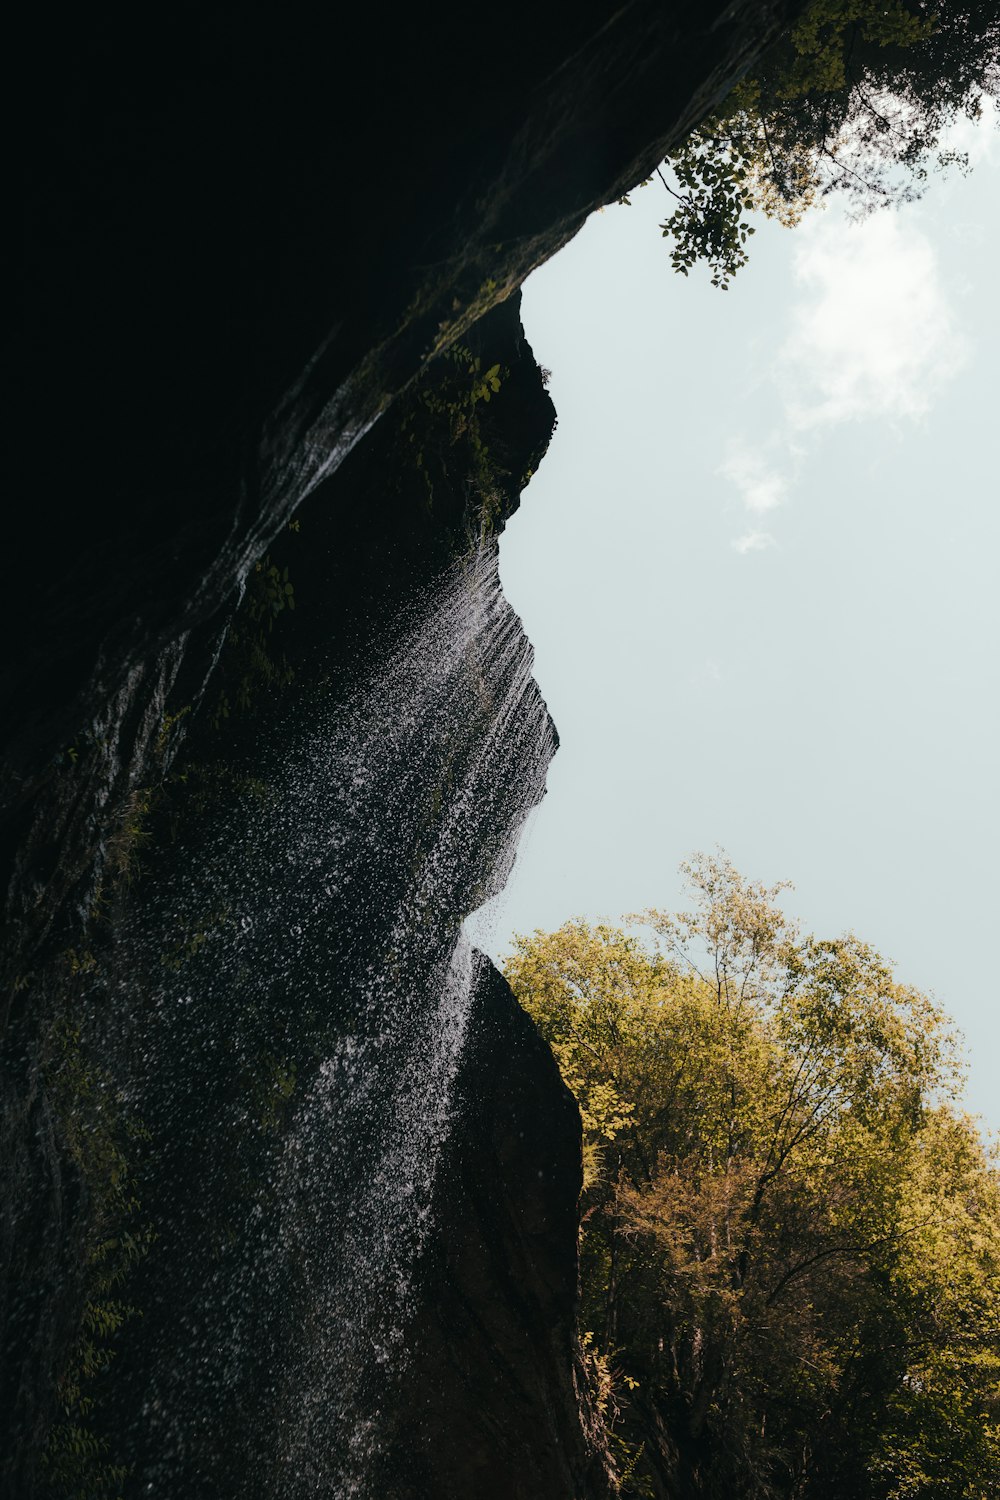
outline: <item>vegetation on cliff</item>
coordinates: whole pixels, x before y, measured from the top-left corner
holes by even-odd
[[[660,178],[677,204],[661,228],[672,242],[672,266],[684,275],[701,259],[709,264],[714,284],[725,289],[731,276],[747,261],[747,237],[754,232],[744,215],[755,208],[789,226],[829,193],[843,195],[856,213],[919,198],[933,170],[968,167],[967,155],[948,144],[946,132],[959,118],[979,119],[986,101],[1000,99],[1000,7],[995,0],[969,0],[937,6],[925,0],[814,0],[749,77],[665,161],[675,186]]]
[[[582,1331],[595,1370],[606,1377],[607,1417],[622,1454],[628,1495],[739,1497],[797,1496],[889,1500],[930,1496],[969,1500],[1000,1494],[1000,1176],[973,1123],[954,1105],[961,1072],[948,1020],[932,999],[896,980],[887,962],[854,935],[831,940],[801,935],[775,904],[781,888],[745,881],[724,857],[700,858],[686,868],[697,897],[696,910],[677,916],[650,910],[621,929],[579,921],[519,941],[506,974],[551,1046],[584,1117],[585,1177],[581,1225]]]

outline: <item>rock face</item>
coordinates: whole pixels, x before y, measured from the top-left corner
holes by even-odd
[[[449,4],[388,23],[378,9],[339,13],[305,10],[174,7],[147,33],[140,22],[67,15],[42,42],[28,218],[28,374],[34,385],[31,457],[44,456],[44,494],[21,508],[23,608],[12,614],[19,638],[3,684],[19,707],[6,742],[8,795],[26,797],[41,767],[160,646],[213,614],[309,491],[322,481],[424,365],[573,235],[593,208],[631,186],[725,91],[795,7],[780,0],[632,1],[616,10],[584,2],[569,16],[520,3],[497,17]]]
[[[102,1418],[141,1494],[300,1496],[410,1491],[415,1449],[394,1479],[385,1471],[421,1316],[429,1317],[441,1287],[427,1269],[440,1226],[441,1156],[464,1097],[483,1085],[464,1043],[482,1007],[497,1004],[481,965],[459,933],[462,916],[503,882],[523,816],[540,795],[555,737],[531,675],[531,650],[497,586],[495,537],[483,527],[487,510],[501,523],[521,475],[547,442],[552,412],[511,302],[487,316],[450,370],[383,423],[377,438],[331,482],[341,503],[318,493],[287,542],[289,564],[267,563],[297,602],[259,636],[286,678],[241,716],[237,703],[246,659],[239,638],[216,673],[236,726],[191,732],[183,772],[211,790],[193,819],[184,782],[157,816],[161,832],[94,974],[94,986],[126,996],[127,1031],[97,1045],[129,1098],[140,1100],[144,1143],[134,1152],[136,1200],[158,1236],[129,1278],[139,1317],[118,1337]],[[577,1171],[574,1111],[549,1064],[519,1123],[532,1158],[551,1153],[537,1131],[547,1114],[565,1121],[555,1154],[572,1205]],[[349,557],[355,577],[341,576],[342,514],[395,487],[400,524]],[[548,1314],[567,1351],[572,1350],[573,1217],[564,1213],[555,1255],[568,1293]],[[473,399],[480,373],[496,369],[490,403]],[[565,1438],[577,1468],[584,1468],[579,1423]],[[235,638],[252,626],[253,595],[233,626]],[[567,1358],[562,1406],[574,1412]],[[477,457],[480,487],[465,489]]]
[[[386,1452],[387,1492],[421,1497],[476,1494],[487,1500],[525,1500],[529,1497],[606,1495],[610,1489],[602,1440],[575,1337],[577,1199],[581,1184],[579,1113],[558,1075],[554,1060],[500,976],[490,968],[470,1018],[455,1104],[462,1134],[448,1141],[440,1168],[438,1226],[423,1271],[433,1291],[413,1329],[414,1356],[405,1373],[394,1440]]]
[[[461,918],[503,884],[524,815],[540,796],[555,735],[531,675],[531,649],[496,580],[496,536],[548,441],[555,414],[520,326],[516,295],[485,316],[315,494],[255,571],[195,714],[174,685],[157,734],[160,782],[133,800],[133,822],[108,839],[102,888],[81,947],[56,953],[33,987],[49,1010],[33,1079],[34,1100],[50,1117],[52,1204],[34,1220],[29,1195],[11,1240],[19,1289],[46,1278],[44,1299],[13,1301],[10,1407],[20,1422],[21,1491],[70,1494],[86,1485],[161,1496],[457,1495],[470,1476],[599,1496],[608,1482],[597,1424],[584,1425],[573,1330],[579,1120],[551,1059],[501,981],[460,937]],[[450,1473],[439,1440],[464,1406],[450,1437]],[[94,1363],[74,1335],[81,1312]],[[168,741],[185,728],[187,741],[173,762]]]
[[[522,816],[540,794],[554,733],[530,676],[530,651],[496,584],[496,535],[545,449],[554,414],[518,325],[516,287],[601,204],[635,183],[735,79],[795,6],[768,0],[672,5],[635,0],[616,11],[586,4],[567,15],[441,9],[387,25],[377,10],[353,16],[176,6],[156,24],[75,13],[41,43],[28,222],[28,368],[37,490],[21,510],[14,643],[3,679],[3,853],[6,873],[0,1157],[9,1208],[0,1227],[5,1488],[13,1495],[316,1496],[328,1494],[600,1496],[610,1480],[573,1342],[578,1126],[554,1067],[505,991],[458,940],[462,917],[503,881]]]

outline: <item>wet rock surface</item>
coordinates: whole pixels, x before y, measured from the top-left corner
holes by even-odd
[[[577,1120],[548,1055],[500,983],[509,1013],[492,1049],[465,1045],[493,973],[459,935],[463,916],[503,884],[524,816],[541,795],[556,736],[531,675],[532,650],[498,586],[497,535],[547,444],[555,416],[511,299],[493,311],[316,495],[255,573],[196,713],[174,696],[163,703],[167,735],[186,730],[135,826],[134,868],[121,869],[125,829],[108,843],[102,892],[87,922],[87,948],[63,950],[32,987],[49,1011],[35,1071],[38,1099],[49,1111],[54,1192],[36,1205],[53,1263],[41,1282],[25,1197],[12,1224],[20,1287],[35,1285],[11,1322],[11,1403],[20,1425],[23,1493],[61,1493],[37,1462],[60,1418],[80,1315],[122,1320],[98,1345],[111,1359],[83,1383],[90,1408],[70,1421],[123,1475],[124,1493],[303,1497],[407,1491],[434,1435],[406,1438],[407,1463],[391,1469],[406,1380],[445,1291],[430,1253],[443,1224],[441,1154],[465,1109],[506,1094],[481,1069],[524,1054],[532,1086],[515,1088],[499,1116],[545,1173],[563,1172],[560,1232],[538,1232],[520,1248],[517,1275],[531,1276],[532,1245],[562,1294],[544,1299],[550,1349],[527,1394],[486,1418],[493,1445],[548,1398],[560,1410],[571,1473],[586,1471],[592,1442],[578,1422],[573,1381]],[[558,1151],[546,1137],[552,1107],[564,1122]],[[522,1186],[516,1172],[505,1186],[481,1181],[492,1200]],[[480,1280],[497,1313],[510,1289]],[[94,1477],[71,1460],[59,1472],[78,1484]],[[368,503],[375,494],[395,524],[381,528]]]
[[[461,918],[502,881],[523,812],[538,798],[554,736],[530,675],[530,652],[495,583],[495,537],[546,446],[554,415],[518,326],[515,289],[599,205],[633,184],[736,78],[792,7],[778,2],[668,6],[637,0],[614,11],[435,12],[385,26],[384,17],[176,7],[158,19],[69,15],[35,47],[43,63],[29,137],[27,447],[38,487],[16,514],[13,637],[2,680],[5,907],[0,1157],[7,1207],[0,1230],[5,1485],[11,1494],[367,1495],[379,1473],[396,1494],[599,1495],[605,1468],[573,1354],[575,1123],[555,1071],[495,976],[483,975],[457,941]],[[389,683],[410,671],[411,739]],[[344,1260],[353,1242],[379,1262],[367,1277]],[[495,365],[501,388],[488,403],[475,392]],[[428,629],[434,641],[416,672],[411,646]],[[408,1174],[419,1188],[413,1214],[397,1195]],[[334,1347],[344,1328],[357,1329],[355,1353]],[[351,1286],[374,1312],[343,1307]]]

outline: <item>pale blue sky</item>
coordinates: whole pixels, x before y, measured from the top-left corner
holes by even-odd
[[[1000,137],[980,130],[973,176],[934,183],[923,203],[850,227],[830,208],[791,232],[764,222],[752,243],[751,262],[722,295],[703,272],[674,276],[657,226],[669,207],[661,187],[636,193],[633,208],[608,209],[526,284],[523,320],[560,414],[554,441],[501,545],[501,577],[536,649],[536,675],[562,736],[544,804],[532,818],[507,892],[489,919],[485,946],[502,955],[512,932],[554,927],[573,914],[614,917],[633,908],[683,905],[677,863],[692,851],[722,845],[748,876],[796,882],[787,906],[811,929],[830,936],[850,928],[896,960],[900,978],[934,992],[964,1030],[970,1052],[969,1106],[1000,1128],[1000,1011],[995,956],[1000,900],[1000,799],[997,774],[1000,509],[997,471],[1000,200]]]

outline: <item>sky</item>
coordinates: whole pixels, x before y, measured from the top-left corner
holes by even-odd
[[[673,273],[659,227],[670,206],[658,185],[634,193],[632,205],[593,215],[576,239],[526,282],[522,319],[560,415],[553,443],[500,544],[501,580],[536,649],[535,674],[562,737],[543,804],[529,819],[508,889],[475,924],[476,939],[501,960],[514,933],[553,928],[573,915],[613,918],[640,908],[685,906],[680,860],[720,845],[749,878],[794,882],[784,907],[821,937],[852,930],[896,962],[898,978],[934,994],[965,1034],[970,1066],[967,1106],[1000,1129],[1000,995],[993,949],[1000,934],[1000,690],[1000,480],[997,475],[1000,195],[1000,131],[967,127],[974,172],[935,180],[922,202],[851,224],[834,206],[814,212],[792,231],[759,219],[749,263],[722,294],[699,267],[686,279]]]

